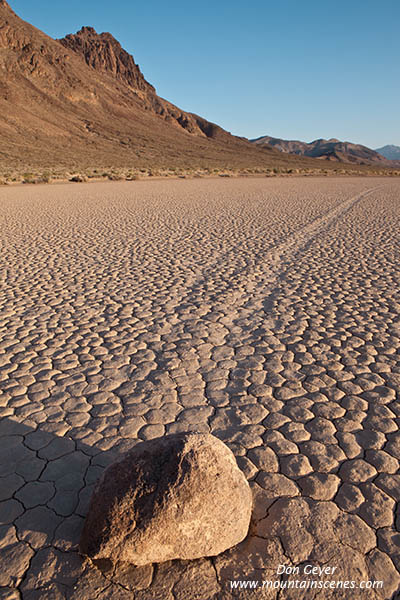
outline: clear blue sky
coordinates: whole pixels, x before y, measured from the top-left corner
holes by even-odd
[[[154,85],[160,95],[184,109],[201,115],[236,134],[251,138],[266,135],[308,141],[321,137],[332,137],[364,144],[373,148],[392,143],[400,146],[400,0],[249,0],[204,0],[200,2],[177,0],[128,1],[82,0],[9,0],[10,6],[23,18],[54,38],[75,32],[83,25],[91,25],[99,32],[110,31],[134,57],[148,81]]]

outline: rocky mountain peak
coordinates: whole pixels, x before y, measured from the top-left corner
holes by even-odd
[[[6,0],[0,0],[0,9],[2,9],[2,13],[3,12],[7,13],[8,12],[14,15],[15,14],[14,12],[9,5]]]
[[[100,34],[91,26],[84,26],[75,34],[70,34],[58,41],[65,47],[81,55],[89,66],[99,72],[108,73],[127,84],[132,88],[136,90],[140,90],[144,92],[155,91],[153,86],[146,81],[138,66],[135,62],[133,56],[124,50],[121,45],[110,33],[104,32]]]
[[[96,31],[93,27],[89,26],[82,26],[82,28],[76,33],[79,34],[89,34],[98,35]]]

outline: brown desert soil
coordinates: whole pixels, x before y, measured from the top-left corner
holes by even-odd
[[[149,600],[308,599],[364,598],[391,599],[400,587],[399,503],[400,415],[400,243],[399,180],[384,178],[321,178],[180,180],[126,183],[12,187],[0,188],[0,478],[0,572],[1,598],[27,600]],[[79,555],[77,547],[93,486],[108,464],[139,441],[189,430],[214,434],[232,449],[254,492],[254,512],[249,537],[235,548],[211,559],[171,562],[137,568],[127,565],[91,564]],[[304,579],[384,581],[382,589],[233,590],[230,581]],[[302,567],[307,564],[337,567],[333,576],[276,575],[280,564]]]

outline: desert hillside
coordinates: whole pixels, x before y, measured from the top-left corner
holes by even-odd
[[[17,16],[5,0],[0,0],[0,67],[3,74],[0,86],[0,139],[2,143],[1,164],[3,168],[17,166],[21,168],[63,166],[70,168],[92,166],[147,166],[240,167],[273,164],[290,164],[290,159],[282,159],[273,151],[267,152],[253,147],[249,142],[231,135],[216,125],[194,114],[186,113],[157,95],[154,87],[146,81],[135,61],[109,33],[97,34],[91,27],[84,27],[76,35],[69,35],[62,40],[54,40]]]

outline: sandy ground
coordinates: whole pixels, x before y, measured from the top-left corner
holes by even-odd
[[[198,180],[69,185],[0,189],[0,416],[0,517],[0,599],[224,600],[231,598],[278,598],[282,600],[346,598],[390,599],[400,587],[400,473],[399,399],[400,377],[400,182],[389,179],[312,179]],[[254,490],[254,517],[249,537],[237,547],[213,559],[169,563],[137,569],[127,566],[89,565],[76,553],[77,542],[94,483],[108,462],[140,440],[186,430],[211,432],[230,445]],[[232,580],[354,580],[356,588],[294,589],[233,590]],[[333,575],[302,575],[304,564],[337,567]],[[278,565],[301,565],[300,576],[277,576]],[[359,583],[368,580],[384,581],[383,589],[359,590]]]

